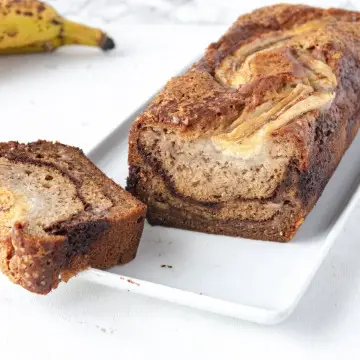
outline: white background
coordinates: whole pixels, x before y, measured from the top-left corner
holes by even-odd
[[[221,317],[126,293],[118,292],[75,279],[46,297],[32,295],[9,283],[4,277],[0,276],[0,359],[169,359],[250,359],[260,357],[274,359],[358,359],[360,355],[358,343],[360,332],[360,248],[359,229],[360,203],[292,316],[284,323],[270,327],[261,326]],[[211,41],[218,38],[225,26],[176,24],[168,17],[159,17],[158,23],[154,25],[147,15],[135,15],[131,21],[125,15],[123,26],[120,16],[110,22],[100,16],[90,19],[89,11],[96,4],[125,4],[131,13],[131,1],[53,1],[66,12],[77,3],[85,4],[74,17],[100,24],[117,39],[118,49],[111,54],[104,55],[97,52],[77,50],[63,51],[47,56],[0,58],[2,111],[2,126],[0,140],[34,140],[38,138],[57,139],[89,149],[168,79],[192,59]],[[234,2],[211,0],[213,6],[223,7],[230,18],[233,14]],[[118,73],[112,75],[106,70],[109,62],[118,62]],[[199,1],[184,6],[204,6],[205,1]],[[143,9],[145,1],[134,1],[135,5]],[[98,7],[97,14],[108,11],[106,7]],[[153,1],[164,7],[168,1]]]
[[[106,23],[112,23],[120,21],[127,24],[199,24],[204,25],[223,24],[228,25],[237,18],[239,14],[252,10],[256,8],[276,3],[276,1],[270,0],[253,0],[249,1],[235,0],[48,0],[52,4],[64,14],[68,16],[79,16],[84,19],[99,20]],[[358,0],[288,0],[285,2],[294,4],[301,3],[315,6],[330,7],[338,7],[355,8],[359,9],[360,5]]]

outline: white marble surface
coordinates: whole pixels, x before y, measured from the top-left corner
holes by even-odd
[[[360,204],[359,204],[298,307],[287,321],[277,326],[265,327],[221,317],[126,293],[117,292],[107,288],[89,284],[76,279],[46,297],[32,295],[13,285],[0,275],[0,358],[9,360],[28,359],[111,359],[115,357],[129,359],[251,359],[257,356],[268,359],[355,359],[359,357],[358,338],[360,331],[360,263],[357,258],[360,251],[359,230]],[[197,51],[222,32],[223,27],[159,26],[146,25],[136,26],[107,25],[105,29],[114,36],[120,46],[115,52],[104,55],[97,52],[80,50],[64,51],[47,56],[35,56],[12,58],[0,58],[0,68],[3,76],[0,84],[3,124],[0,140],[48,138],[76,144],[87,150],[132,111],[135,106],[142,102],[170,76],[197,55]],[[119,70],[112,74],[107,71],[115,66]],[[168,42],[168,33],[174,41]]]
[[[254,0],[250,1],[230,0],[48,0],[65,15],[79,17],[107,23],[121,22],[123,24],[133,24],[131,23],[143,24],[228,24],[235,20],[238,15],[243,12],[247,12],[259,7],[276,3],[276,1],[270,0]],[[360,9],[360,3],[356,0],[287,0],[286,3],[302,3],[310,5],[325,7],[344,7],[356,9]]]
[[[261,358],[282,360],[311,359],[358,359],[360,355],[358,344],[360,329],[360,249],[359,228],[360,208],[359,204],[296,310],[286,322],[272,327],[265,327],[221,317],[126,293],[115,292],[110,289],[89,284],[76,279],[46,297],[32,295],[9,283],[4,277],[0,276],[0,360],[37,359],[114,359],[248,359]],[[68,50],[46,56],[35,56],[11,58],[0,58],[2,113],[3,125],[0,134],[0,141],[13,139],[32,140],[39,138],[57,139],[89,149],[169,78],[197,55],[198,51],[220,35],[225,26],[153,25],[118,25],[123,22],[115,20],[112,24],[106,23],[102,26],[115,37],[119,46],[115,52],[104,55],[96,51]],[[66,1],[53,1],[70,14],[78,0]],[[92,1],[88,5],[72,15],[87,20]],[[142,23],[141,16],[132,19]],[[147,6],[145,0],[138,6]],[[119,71],[110,72],[115,66]]]

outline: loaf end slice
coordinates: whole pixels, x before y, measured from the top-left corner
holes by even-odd
[[[146,207],[140,202],[103,174],[79,149],[56,143],[40,141],[29,144],[20,144],[16,142],[0,143],[0,269],[13,282],[32,292],[46,294],[57,287],[61,281],[66,281],[80,271],[89,267],[105,269],[118,264],[125,264],[135,257],[143,229]]]

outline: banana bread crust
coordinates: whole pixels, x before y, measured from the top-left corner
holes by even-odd
[[[38,236],[29,233],[26,229],[26,222],[16,221],[13,225],[10,233],[0,238],[0,269],[12,281],[30,291],[40,294],[46,294],[57,287],[61,281],[67,281],[80,271],[90,267],[104,269],[119,264],[124,264],[135,258],[143,228],[145,216],[145,206],[128,194],[92,164],[79,149],[60,144],[55,144],[43,141],[25,145],[14,142],[0,144],[0,158],[6,159],[13,168],[19,164],[30,165],[45,169],[49,173],[56,171],[69,180],[76,189],[76,196],[81,202],[84,210],[73,214],[69,219],[59,221],[44,229],[45,235]],[[86,179],[79,175],[75,176],[74,170],[88,171],[96,182],[95,191],[98,184],[103,183],[99,188],[112,203],[108,211],[90,213],[95,205],[90,203],[81,193],[80,188]],[[67,158],[61,163],[57,151]],[[80,167],[78,159],[83,162]],[[121,204],[119,199],[128,205]],[[78,164],[79,168],[74,169]]]
[[[359,13],[337,9],[322,9],[305,6],[284,4],[266,7],[240,17],[219,41],[209,46],[204,56],[181,76],[171,79],[133,124],[129,140],[129,175],[127,189],[148,205],[148,219],[151,224],[170,226],[218,234],[285,242],[292,238],[318,199],[349,145],[357,134],[360,124],[359,110],[360,96],[360,61],[358,54],[360,33],[358,29]],[[270,156],[273,163],[275,158],[285,160],[263,176],[263,188],[271,182],[266,191],[253,190],[251,186],[257,181],[256,175],[250,180],[238,176],[238,192],[229,190],[230,186],[217,192],[216,186],[211,187],[216,180],[216,173],[207,183],[209,191],[197,188],[197,173],[205,173],[204,167],[210,162],[226,157],[234,142],[241,143],[250,139],[275,121],[272,116],[255,129],[247,129],[243,124],[250,121],[253,113],[261,112],[271,99],[273,108],[279,101],[278,96],[291,83],[289,94],[300,82],[313,89],[306,95],[302,95],[294,100],[303,103],[307,111],[295,112],[295,116],[285,123],[272,129],[267,137],[279,156]],[[209,138],[217,146],[197,168],[193,166],[182,178],[178,173],[183,171],[184,163],[179,168],[178,154],[182,154],[181,145],[206,143],[196,155],[203,155],[209,148]],[[237,130],[234,124],[242,131],[239,138],[228,140]],[[196,159],[189,145],[189,163]],[[161,148],[167,147],[168,159],[161,154]],[[230,161],[236,162],[236,150],[232,151]],[[290,108],[288,104],[279,114],[278,119]],[[239,191],[247,185],[247,191]],[[249,120],[242,119],[245,113]]]

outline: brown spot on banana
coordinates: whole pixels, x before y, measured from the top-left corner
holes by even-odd
[[[62,22],[61,21],[57,19],[53,19],[52,21],[51,19],[51,24],[56,25],[62,25]]]
[[[18,31],[14,29],[12,30],[8,29],[10,30],[5,31],[5,34],[9,37],[15,37],[18,33]]]
[[[43,46],[45,52],[53,52],[56,48],[56,46],[55,46],[49,41],[48,41],[44,43]]]
[[[39,14],[46,10],[46,8],[44,4],[40,3],[37,8],[37,10]]]

